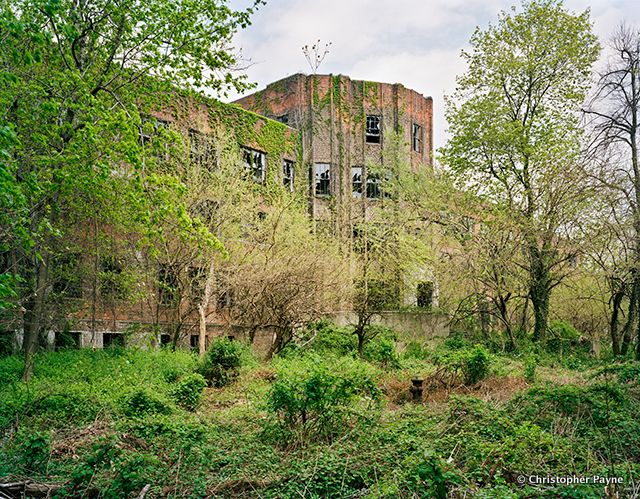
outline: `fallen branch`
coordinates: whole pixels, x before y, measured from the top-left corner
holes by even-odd
[[[46,484],[33,481],[22,481],[18,482],[0,483],[0,491],[14,493],[36,497],[42,496],[46,497],[58,490],[63,486],[60,484]]]
[[[146,484],[140,492],[138,496],[138,499],[144,499],[149,490],[151,486],[150,484]]]

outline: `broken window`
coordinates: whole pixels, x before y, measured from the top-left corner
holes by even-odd
[[[160,265],[158,277],[158,300],[160,304],[169,305],[175,302],[178,298],[179,282],[177,273],[172,265],[165,264]]]
[[[372,173],[368,172],[367,175],[366,187],[367,193],[366,191],[367,198],[381,198],[380,181],[380,176],[376,173]]]
[[[68,349],[76,349],[80,348],[81,341],[80,340],[80,332],[64,330],[62,331],[56,331],[54,339],[54,348],[56,351]]]
[[[331,194],[330,187],[330,163],[315,163],[315,194],[327,196]]]
[[[381,143],[381,121],[379,115],[366,115],[366,143],[374,143],[378,144]]]
[[[353,197],[357,197],[358,198],[362,196],[363,190],[363,182],[362,178],[363,172],[363,166],[351,166],[352,188],[352,193]]]
[[[125,336],[121,333],[103,333],[103,348],[124,348],[125,344]]]
[[[433,297],[434,289],[433,283],[429,281],[424,281],[417,284],[417,291],[416,296],[417,306],[422,308],[431,309],[433,301]]]
[[[283,185],[293,192],[294,178],[294,164],[291,160],[284,159],[283,162],[283,172],[282,170]]]
[[[247,173],[250,174],[254,181],[259,182],[264,182],[266,171],[266,154],[262,152],[246,148],[243,148],[243,161],[244,167]]]
[[[412,147],[413,151],[420,153],[422,152],[422,145],[423,137],[422,126],[414,123],[412,126]]]
[[[199,336],[197,335],[190,335],[190,346],[193,351],[197,351],[199,348]],[[209,336],[205,334],[205,349],[208,349],[209,343]]]

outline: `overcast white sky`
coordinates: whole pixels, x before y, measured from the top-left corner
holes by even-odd
[[[298,72],[311,72],[300,48],[315,41],[332,42],[330,52],[319,69],[320,73],[344,74],[354,78],[402,84],[427,96],[432,96],[434,101],[434,139],[436,149],[446,141],[446,125],[443,113],[443,96],[454,92],[456,76],[465,70],[460,54],[476,26],[483,28],[497,20],[499,12],[519,3],[511,0],[320,0],[268,0],[253,17],[253,25],[236,36],[235,45],[252,64],[246,71],[250,81],[257,83],[260,90],[269,83]],[[574,12],[590,8],[595,32],[602,40],[606,40],[621,21],[640,26],[640,0],[595,0],[588,2],[565,0],[565,5]],[[230,0],[231,7],[237,9],[249,6],[251,0]],[[238,95],[231,95],[229,100],[233,100]]]

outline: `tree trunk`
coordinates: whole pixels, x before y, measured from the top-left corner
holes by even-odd
[[[35,284],[32,298],[28,301],[25,314],[23,343],[25,364],[22,379],[27,382],[33,375],[34,363],[34,356],[38,347],[39,335],[42,327],[46,304],[47,270],[46,261],[36,259],[35,262],[36,267],[35,272]]]
[[[199,326],[198,342],[199,352],[199,356],[202,360],[206,353],[206,313],[212,292],[215,279],[215,261],[212,259],[209,266],[206,282],[201,302],[198,304]]]
[[[610,333],[612,349],[614,356],[621,356],[620,338],[618,332],[619,313],[624,295],[624,291],[615,291],[612,297],[612,314],[610,320]]]
[[[536,342],[542,342],[545,338],[548,325],[549,303],[549,290],[538,290],[534,293],[532,293],[531,299],[534,311],[534,325],[533,340]]]
[[[272,345],[267,354],[267,360],[270,360],[273,356],[281,351],[288,344],[292,337],[292,332],[290,329],[278,328],[276,330],[276,336]]]
[[[636,360],[640,360],[640,322],[639,322],[637,327],[636,338],[636,347],[635,356]]]
[[[357,339],[357,349],[358,355],[361,359],[364,355],[365,335],[364,330],[363,329],[360,331],[356,331]]]
[[[206,308],[202,303],[198,305],[199,324],[198,337],[198,346],[199,358],[204,359],[206,352]]]
[[[534,321],[533,342],[544,342],[548,326],[549,304],[551,291],[549,270],[545,264],[545,256],[544,249],[539,249],[535,243],[530,243],[529,251],[530,253],[530,282],[529,295],[533,307]]]
[[[479,302],[478,308],[480,319],[481,333],[484,339],[487,341],[490,339],[489,328],[489,316],[488,305],[485,299],[481,299],[480,304]]]
[[[622,340],[620,349],[620,353],[623,357],[627,355],[632,339],[632,333],[636,324],[637,316],[638,302],[640,291],[640,287],[634,272],[631,296],[630,296],[629,301],[628,314],[626,322],[622,332]]]
[[[509,346],[508,344],[509,351],[517,351],[517,342],[510,323],[508,312],[508,302],[510,294],[507,296],[500,295],[498,301],[498,307],[501,319],[504,325],[507,336],[509,341]]]

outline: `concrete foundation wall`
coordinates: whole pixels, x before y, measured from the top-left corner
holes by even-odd
[[[449,321],[446,316],[430,312],[414,311],[385,311],[374,317],[372,324],[380,325],[391,328],[397,332],[399,336],[399,342],[403,344],[411,342],[417,342],[423,344],[431,344],[442,340],[449,335]],[[357,315],[350,311],[344,311],[333,314],[329,316],[338,326],[349,326],[357,323]]]
[[[385,311],[375,317],[371,323],[388,327],[395,330],[398,334],[398,346],[401,351],[407,343],[414,342],[425,344],[433,344],[449,336],[448,318],[443,315],[429,312],[415,311]],[[71,331],[70,334],[78,335],[77,345],[81,348],[89,348],[100,349],[105,347],[105,336],[123,335],[122,344],[128,347],[132,346],[145,349],[158,348],[161,344],[161,335],[167,333],[142,326],[133,332],[128,328],[91,331]],[[216,337],[228,337],[234,340],[249,343],[257,355],[263,357],[268,353],[275,339],[275,332],[270,328],[262,328],[254,332],[252,341],[249,335],[249,329],[241,326],[209,326],[207,332],[207,344]],[[343,327],[357,323],[357,315],[350,311],[341,311],[327,316],[339,326]],[[55,331],[49,331],[46,336],[46,348],[53,349],[56,342],[56,335]],[[190,348],[190,334],[179,340],[179,347],[184,348]],[[15,344],[19,347],[22,335],[17,332],[15,336]]]

